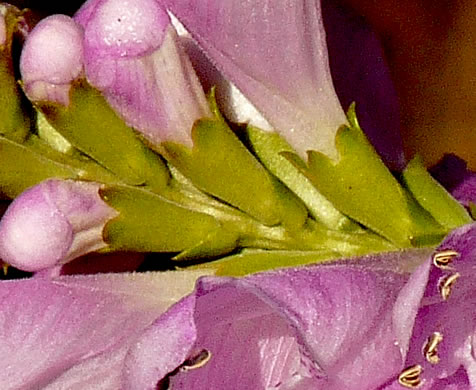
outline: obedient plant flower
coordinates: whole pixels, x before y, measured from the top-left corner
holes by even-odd
[[[83,69],[83,49],[82,45],[83,35],[82,29],[70,18],[64,15],[52,15],[40,21],[28,37],[23,48],[20,59],[20,68],[25,92],[32,101],[51,101],[67,106],[69,102],[69,92],[73,81],[79,77]]]
[[[163,141],[173,141],[192,146],[190,131],[194,122],[200,118],[211,116],[205,96],[189,60],[179,43],[179,39],[167,13],[157,0],[90,0],[75,14],[75,20],[84,27],[84,54],[86,75],[90,83],[100,90],[107,99],[109,103],[128,124],[138,130],[153,144],[158,144]]]
[[[319,1],[297,1],[285,0],[278,2],[248,1],[244,3],[240,1],[184,1],[166,0],[167,4],[173,13],[184,25],[223,75],[230,81],[250,100],[269,122],[293,147],[303,158],[307,149],[319,150],[333,157],[337,156],[334,143],[334,137],[338,127],[346,123],[346,117],[333,88]]]
[[[221,107],[231,120],[244,120],[265,130],[269,129],[267,123],[255,122],[256,115],[248,105],[242,103],[245,95],[276,130],[305,158],[306,150],[318,150],[335,158],[334,136],[338,127],[347,122],[342,107],[346,110],[352,101],[357,101],[357,112],[364,129],[386,162],[393,168],[403,168],[402,144],[399,135],[399,119],[396,98],[378,40],[365,23],[340,4],[330,1],[324,1],[321,8],[321,0],[279,1],[249,1],[245,2],[205,0],[198,1],[165,0],[168,6],[196,40],[213,65],[209,64],[189,45],[200,76],[208,87],[210,74],[218,88],[217,94]],[[232,85],[225,82],[208,68],[217,68]],[[235,85],[242,94],[235,92]]]
[[[162,286],[160,282],[144,285],[136,281],[161,276],[139,275],[24,280],[0,283],[3,307],[0,331],[0,349],[7,372],[0,380],[5,389],[27,384],[30,388],[151,389],[171,387],[175,389],[328,389],[332,390],[447,389],[476,389],[473,348],[476,326],[473,274],[475,257],[476,225],[471,224],[452,232],[434,253],[418,250],[377,255],[325,265],[285,269],[257,274],[240,279],[211,277],[201,278],[193,292],[162,314],[161,294],[154,291]],[[184,280],[165,273],[168,289],[173,280]],[[51,329],[51,321],[60,310],[61,318]],[[30,321],[10,321],[20,315]]]
[[[102,236],[102,231],[106,222],[116,216],[117,212],[102,201],[98,193],[101,184],[90,182],[67,181],[51,179],[34,186],[17,197],[8,209],[0,222],[0,258],[5,262],[20,269],[33,272],[52,267],[58,266],[86,253],[98,250],[106,246]]]
[[[72,146],[85,154],[112,172],[124,182],[133,185],[148,185],[155,188],[163,187],[168,180],[169,174],[161,159],[141,142],[131,128],[122,121],[106,102],[103,96],[85,80],[84,64],[85,56],[83,48],[84,38],[83,28],[67,15],[53,15],[43,20],[36,26],[28,37],[21,54],[20,67],[24,89],[28,97],[33,101],[41,119],[47,119],[43,125],[38,121],[38,132],[43,139],[62,140],[61,146],[65,143],[62,137],[67,140],[66,147],[61,147],[61,151]],[[54,146],[58,144],[56,141],[49,144]]]
[[[343,264],[284,270],[258,274],[242,279],[202,279],[194,293],[173,307],[149,328],[129,353],[126,362],[129,372],[137,373],[129,384],[134,389],[151,388],[157,379],[167,369],[149,360],[145,348],[159,351],[167,347],[167,330],[173,328],[189,341],[189,349],[176,349],[175,366],[166,379],[174,389],[202,388],[267,389],[402,389],[406,388],[443,389],[476,389],[473,348],[476,326],[473,274],[476,237],[476,224],[463,227],[451,233],[430,257],[410,275],[409,270],[411,252],[377,256]]]

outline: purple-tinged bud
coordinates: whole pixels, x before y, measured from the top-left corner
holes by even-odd
[[[193,124],[197,119],[211,115],[204,93],[191,65],[180,44],[167,12],[154,0],[93,0],[86,3],[75,16],[75,20],[83,26],[85,31],[84,47],[85,69],[88,81],[102,92],[110,104],[129,126],[136,128],[153,144],[158,144],[164,141],[173,141],[192,146],[190,131]]]
[[[53,101],[67,106],[69,102],[69,93],[71,82],[80,76],[83,68],[83,49],[82,44],[83,32],[80,26],[69,17],[64,15],[53,15],[41,20],[28,36],[22,51],[20,61],[20,68],[25,92],[32,101]]]
[[[3,261],[19,269],[34,272],[60,265],[84,254],[104,248],[107,244],[103,240],[102,231],[107,221],[117,216],[117,212],[102,201],[98,193],[100,187],[99,183],[52,179],[43,182],[29,189],[16,198],[7,210],[0,223],[0,256]]]

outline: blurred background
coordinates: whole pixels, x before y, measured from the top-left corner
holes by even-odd
[[[416,152],[423,156],[426,165],[430,166],[436,163],[444,153],[453,152],[467,161],[472,169],[476,171],[476,155],[473,151],[476,144],[476,2],[471,0],[339,0],[345,2],[368,20],[382,40],[390,69],[400,101],[403,138],[407,156],[412,157]],[[48,0],[19,0],[10,2],[21,8],[31,8],[41,17],[53,12],[73,14],[83,2],[74,0],[62,3]]]

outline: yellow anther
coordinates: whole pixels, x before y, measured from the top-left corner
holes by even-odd
[[[444,301],[448,300],[451,294],[453,285],[460,276],[459,272],[453,274],[445,277],[440,281],[439,288],[440,294]]]
[[[440,359],[438,355],[438,345],[442,342],[443,338],[442,334],[438,332],[434,332],[428,339],[423,348],[423,352],[426,359],[429,363],[434,365],[438,363],[439,363]]]
[[[401,386],[412,389],[418,388],[422,383],[420,376],[422,372],[422,367],[418,364],[409,367],[403,370],[399,376],[398,381]]]
[[[458,254],[460,253],[453,250],[446,250],[436,253],[433,257],[433,263],[436,267],[444,269],[448,267],[456,256],[460,255]]]
[[[212,355],[210,351],[206,349],[203,349],[196,355],[188,359],[181,365],[180,369],[183,371],[187,371],[197,369],[203,367],[210,360]]]

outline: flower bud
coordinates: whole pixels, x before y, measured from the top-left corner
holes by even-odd
[[[34,272],[60,265],[84,254],[104,248],[106,244],[102,237],[102,230],[107,221],[116,216],[117,212],[102,201],[98,193],[100,185],[92,182],[67,181],[52,179],[43,182],[29,189],[16,198],[7,210],[0,223],[0,256],[4,262],[23,270]]]
[[[67,106],[69,102],[69,93],[71,82],[81,74],[83,53],[82,42],[82,29],[70,17],[63,15],[52,15],[39,22],[28,37],[22,51],[20,61],[20,69],[26,94],[32,101],[53,101]]]
[[[110,104],[129,126],[136,128],[154,145],[166,140],[178,142],[188,146],[192,145],[190,131],[195,120],[211,115],[204,93],[190,63],[178,41],[178,37],[165,10],[155,0],[94,0],[86,3],[75,16],[75,20],[85,28],[84,50],[86,75],[90,83],[101,91]]]

